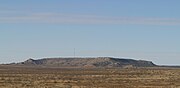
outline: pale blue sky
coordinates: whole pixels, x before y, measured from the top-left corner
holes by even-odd
[[[93,57],[100,56],[123,57],[139,59],[148,60],[152,61],[157,64],[168,65],[180,65],[180,33],[180,9],[179,0],[110,0],[64,0],[31,0],[27,1],[23,0],[1,0],[0,3],[0,63],[16,62],[23,61],[29,58],[34,58],[36,59],[46,57],[68,57],[73,56],[73,49],[76,48],[76,56],[82,57],[80,56]]]

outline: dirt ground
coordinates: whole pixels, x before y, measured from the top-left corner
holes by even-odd
[[[180,88],[180,69],[170,68],[130,68],[126,69],[118,68],[49,68],[21,67],[1,66],[0,67],[0,88]]]

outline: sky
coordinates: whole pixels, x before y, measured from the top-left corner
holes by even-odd
[[[48,57],[74,57],[74,48],[75,50],[75,57],[109,57],[130,58],[138,60],[147,60],[152,61],[156,64],[163,65],[180,65],[180,10],[179,12],[180,6],[180,0],[1,0],[0,3],[0,63],[4,63],[19,62],[27,60],[28,58],[32,58],[36,59]]]

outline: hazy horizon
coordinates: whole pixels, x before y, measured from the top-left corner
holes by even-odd
[[[130,0],[92,0],[88,1],[80,0],[73,1],[57,0],[33,0],[29,1],[21,0],[4,0],[0,2],[0,63],[7,63],[24,61],[29,58],[33,58],[37,59],[47,57],[74,57],[74,47],[76,50],[76,56],[81,57],[106,57],[131,58],[151,61],[159,65],[180,65],[180,33],[180,10],[179,0],[152,0],[148,1],[142,0],[138,0],[134,1]]]

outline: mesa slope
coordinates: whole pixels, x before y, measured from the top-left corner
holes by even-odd
[[[17,65],[24,66],[39,66],[56,67],[152,67],[156,66],[155,64],[150,61],[138,60],[128,59],[118,58],[102,57],[99,57],[95,58],[47,58],[35,60],[31,59],[29,59],[23,62],[19,63],[15,64]]]

